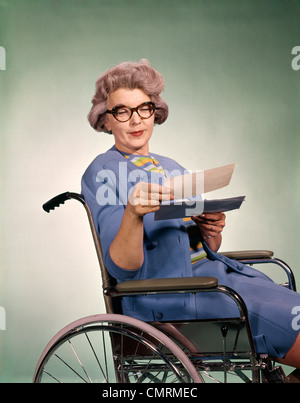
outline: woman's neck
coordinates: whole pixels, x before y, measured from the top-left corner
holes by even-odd
[[[140,149],[135,150],[133,149],[128,149],[125,147],[121,147],[116,144],[115,145],[116,149],[120,152],[122,153],[136,155],[148,156],[149,154],[149,147],[148,145]]]

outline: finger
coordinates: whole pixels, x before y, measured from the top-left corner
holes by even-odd
[[[149,185],[148,183],[148,193],[154,196],[154,197],[158,197],[155,195],[159,195],[161,197],[168,197],[173,196],[173,194],[170,188],[167,187],[162,185],[150,183]],[[145,188],[142,189],[145,191]]]
[[[148,199],[149,201],[152,200],[161,200],[159,201],[165,200],[169,200],[174,198],[173,194],[172,194],[170,189],[164,186],[150,183],[151,184],[143,184],[140,189],[140,197],[144,200]]]
[[[151,191],[154,191],[152,190],[159,192],[161,194],[171,194],[172,192],[170,188],[169,187],[157,184],[149,184],[151,188]]]
[[[202,231],[207,233],[214,234],[218,234],[223,231],[223,226],[219,225],[207,224],[203,224],[200,228]]]
[[[135,201],[139,204],[143,206],[158,206],[160,204],[160,200],[150,199],[148,199],[147,194],[145,198],[140,197],[138,200]]]
[[[160,201],[173,199],[175,197],[171,193],[170,189],[162,185],[140,182],[136,184],[130,193],[129,198],[130,203],[135,206],[139,204],[144,206],[149,205],[154,206],[159,205]]]
[[[150,192],[163,193],[171,193],[171,192],[170,188],[167,187],[159,184],[153,183],[140,182],[134,186],[137,187],[146,192],[152,193]]]
[[[165,200],[169,200],[174,198],[174,196],[168,192],[164,193],[153,191],[150,192],[140,191],[139,196],[137,196],[145,200],[147,199],[150,200],[161,200],[159,201]]]
[[[225,214],[223,213],[204,213],[196,217],[199,218],[197,219],[208,221],[220,221],[225,219]]]
[[[210,225],[219,225],[223,227],[225,226],[225,218],[226,218],[225,214],[223,214],[219,216],[219,219],[215,216],[211,219],[205,216],[193,216],[192,219],[197,225],[205,224]]]
[[[223,230],[225,224],[224,223],[220,224],[203,222],[196,222],[197,225],[204,239],[208,239],[216,236],[220,234]]]

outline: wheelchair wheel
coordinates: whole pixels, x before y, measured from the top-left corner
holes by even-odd
[[[62,329],[49,343],[42,354],[36,369],[33,381],[36,383],[53,382],[118,383],[127,383],[154,382],[162,383],[177,382],[181,383],[190,382],[203,382],[201,377],[194,366],[184,352],[166,335],[152,326],[146,323],[127,316],[111,314],[89,316],[76,321]]]

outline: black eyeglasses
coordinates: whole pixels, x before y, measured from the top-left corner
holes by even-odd
[[[133,112],[137,112],[137,113],[141,119],[147,119],[151,117],[154,113],[156,109],[155,104],[152,102],[145,102],[134,108],[130,108],[125,106],[117,106],[113,108],[111,109],[113,110],[107,110],[106,113],[109,113],[113,115],[116,120],[120,122],[124,122],[129,121],[133,114]]]

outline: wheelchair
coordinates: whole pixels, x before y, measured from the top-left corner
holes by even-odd
[[[233,290],[218,283],[218,279],[213,277],[169,278],[126,281],[118,284],[109,274],[105,266],[100,242],[89,208],[82,195],[77,193],[65,192],[53,198],[43,205],[43,209],[48,213],[71,199],[80,202],[86,210],[100,267],[106,313],[93,315],[76,320],[59,331],[46,346],[37,364],[33,379],[34,383],[54,382],[113,383],[224,383],[230,382],[263,383],[281,383],[285,381],[285,376],[281,366],[276,366],[269,355],[256,353],[251,333],[246,305],[241,297]],[[165,322],[161,321],[148,323],[122,314],[121,299],[124,296],[177,293],[199,293],[222,293],[235,302],[239,311],[239,317],[229,318]],[[272,263],[284,270],[287,280],[282,286],[287,287],[296,291],[295,279],[292,271],[286,263],[274,257],[272,251],[256,250],[257,251],[222,252],[226,256],[249,265]]]

